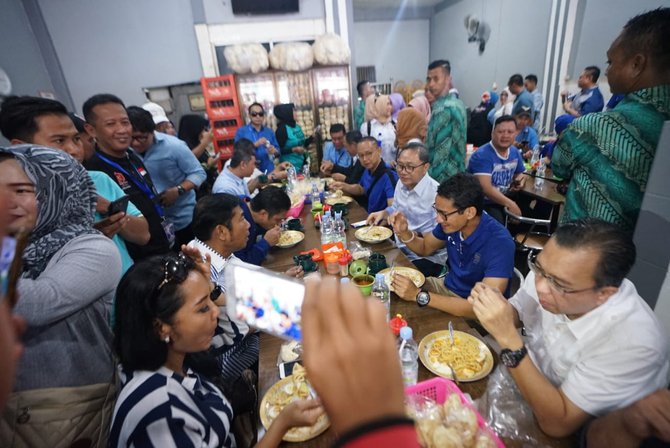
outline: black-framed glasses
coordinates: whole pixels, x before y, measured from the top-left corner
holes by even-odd
[[[264,116],[264,112],[262,111],[260,112],[250,112],[250,116],[253,117],[262,117]]]
[[[426,162],[416,165],[403,164],[399,163],[396,164],[396,169],[398,172],[405,171],[411,174],[415,169],[420,167],[426,164]]]
[[[460,209],[450,212],[443,211],[438,209],[434,203],[432,207],[436,212],[439,215],[446,221],[448,220],[449,216],[451,216],[458,213],[458,214],[462,214],[463,210]]]
[[[528,265],[535,275],[538,275],[544,278],[552,289],[562,295],[574,294],[599,289],[595,286],[581,289],[572,289],[566,288],[559,284],[558,284],[556,279],[549,275],[544,270],[537,262],[537,253],[532,253],[529,257],[528,261]]]
[[[132,140],[137,142],[143,144],[147,142],[150,136],[149,134],[145,135],[143,135],[139,134],[141,135],[136,135],[132,136]]]

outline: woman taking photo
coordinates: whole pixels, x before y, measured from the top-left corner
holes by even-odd
[[[109,447],[156,446],[236,447],[235,439],[230,430],[233,417],[230,404],[218,388],[186,366],[188,355],[208,349],[216,328],[219,309],[212,301],[212,285],[209,279],[210,266],[208,262],[194,262],[182,256],[161,256],[148,259],[134,265],[121,280],[117,289],[116,316],[114,347],[120,359],[122,388],[116,404],[110,436]],[[277,447],[287,430],[295,426],[308,426],[314,424],[323,410],[315,400],[295,401],[283,409],[257,447]]]

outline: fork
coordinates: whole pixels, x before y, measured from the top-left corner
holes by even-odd
[[[450,369],[452,378],[456,384],[456,385],[460,385],[460,383],[457,376],[455,371],[450,363],[447,362],[446,364],[449,369]]]

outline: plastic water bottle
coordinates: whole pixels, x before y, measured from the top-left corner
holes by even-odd
[[[293,191],[296,184],[297,178],[296,171],[293,165],[290,165],[287,170],[288,183],[287,188],[287,189],[289,193]]]
[[[535,189],[538,190],[542,189],[543,186],[545,181],[544,177],[546,172],[546,166],[544,160],[545,159],[542,159],[536,173],[534,184]]]
[[[531,163],[531,167],[534,167],[535,161],[536,163],[539,159],[540,161],[540,150],[537,146],[533,149],[531,159],[530,165]]]
[[[311,203],[314,204],[319,203],[321,202],[320,197],[320,193],[317,186],[316,182],[312,182],[311,193]]]
[[[342,212],[336,212],[335,214],[334,223],[333,242],[340,241],[345,249],[347,247],[346,226],[344,221],[342,217]]]
[[[416,342],[413,339],[413,332],[411,327],[405,326],[400,329],[400,334],[401,342],[399,348],[399,355],[401,363],[401,367],[403,382],[405,387],[415,385],[418,379],[418,350]]]
[[[303,174],[305,179],[309,179],[311,175],[311,160],[309,154],[308,154],[306,158],[305,163],[303,166]]]
[[[372,295],[375,299],[380,301],[384,306],[386,310],[386,317],[387,323],[390,319],[390,292],[389,288],[386,283],[384,274],[377,273],[375,277],[375,282],[372,289]]]
[[[322,216],[322,220],[320,229],[321,233],[321,241],[322,247],[332,242],[333,236],[333,225],[332,218],[329,211]]]

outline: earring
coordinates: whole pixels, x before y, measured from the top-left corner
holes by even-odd
[[[169,344],[170,340],[169,334],[168,336],[165,336],[164,341],[167,344]]]

